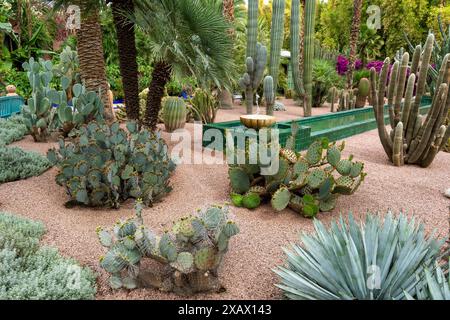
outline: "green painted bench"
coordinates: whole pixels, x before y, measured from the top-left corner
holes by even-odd
[[[7,118],[15,114],[20,113],[21,109],[21,108],[24,104],[24,101],[22,97],[18,96],[2,96],[4,97],[0,97],[0,118]]]

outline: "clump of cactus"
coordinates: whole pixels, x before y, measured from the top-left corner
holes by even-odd
[[[390,61],[389,57],[385,61],[377,84],[377,75],[375,69],[371,69],[371,78],[372,102],[381,142],[386,153],[395,166],[401,166],[405,164],[416,164],[426,168],[430,165],[438,152],[442,150],[450,137],[450,131],[445,124],[446,118],[450,105],[447,63],[450,58],[450,53],[445,56],[437,79],[435,92],[430,110],[426,116],[420,115],[419,109],[422,98],[425,93],[429,67],[432,55],[434,40],[434,35],[430,33],[422,51],[421,46],[416,47],[411,64],[411,73],[408,79],[407,74],[410,58],[408,53],[403,54],[401,61],[396,61],[392,69],[390,80],[388,82],[388,76]],[[385,126],[385,95],[388,99],[387,106],[389,113],[390,124],[392,131],[388,133]]]
[[[104,121],[103,114],[103,104],[96,92],[87,90],[83,85],[77,83],[72,88],[68,87],[69,83],[62,80],[61,83],[63,90],[59,92],[59,98],[54,100],[58,105],[56,116],[56,127],[66,138],[74,128],[78,128],[82,125],[94,120],[98,122]],[[72,97],[70,106],[67,101],[69,96]]]
[[[356,93],[357,89],[353,90],[354,89],[346,90],[344,89],[340,91],[339,90],[335,92],[338,93],[338,107],[336,111],[338,112],[347,111],[355,109],[356,105],[357,99]],[[335,112],[334,106],[332,103],[332,112]]]
[[[48,152],[47,156],[51,163],[60,169],[55,179],[58,184],[65,187],[72,202],[89,206],[119,208],[120,203],[130,198],[142,198],[144,205],[150,205],[159,200],[170,191],[169,178],[175,166],[169,157],[167,146],[158,133],[153,133],[145,129],[139,130],[135,122],[127,123],[128,132],[121,128],[117,122],[111,125],[99,124],[94,121],[80,128],[74,141],[67,143],[63,140],[59,140],[59,150],[53,149]]]
[[[330,102],[331,106],[331,111],[332,113],[336,112],[335,103],[336,105],[336,100],[339,95],[339,91],[335,86],[331,87],[328,93],[328,99],[326,99]]]
[[[247,39],[246,66],[246,71],[239,81],[240,86],[245,92],[247,114],[253,114],[254,95],[260,85],[264,75],[264,72],[267,61],[267,48],[261,44],[257,42],[258,22],[258,0],[249,0],[248,5],[248,16]]]
[[[33,138],[35,142],[46,142],[49,136],[50,132],[49,128],[53,120],[52,104],[60,100],[60,94],[54,89],[50,88],[50,83],[53,79],[53,75],[52,71],[53,67],[51,61],[46,61],[42,59],[35,61],[34,58],[30,58],[28,62],[23,63],[23,68],[27,73],[28,79],[32,90],[31,97],[27,100],[27,105],[22,108],[22,113],[24,118],[24,122]]]
[[[198,292],[220,292],[224,290],[218,278],[218,268],[224,255],[228,250],[230,238],[239,233],[239,228],[230,218],[229,208],[225,206],[211,206],[192,215],[182,218],[175,222],[171,230],[166,232],[159,236],[154,233],[143,225],[142,212],[142,205],[137,201],[135,218],[117,222],[111,231],[98,227],[97,232],[100,243],[109,250],[100,260],[101,267],[111,274],[110,284],[113,289],[125,288],[132,289],[139,287],[152,287],[167,292],[174,292],[181,295],[191,295]],[[153,265],[150,270],[146,268],[145,260],[161,265],[161,273],[156,273]]]
[[[165,127],[167,132],[172,132],[178,129],[184,128],[186,121],[186,117],[187,111],[185,102],[182,98],[174,97],[169,97],[165,102],[163,107],[164,111],[163,118]]]
[[[264,200],[270,200],[272,207],[277,211],[282,211],[288,207],[308,218],[313,218],[320,212],[330,212],[335,208],[338,195],[350,195],[356,192],[366,175],[363,162],[353,162],[353,155],[346,159],[341,155],[346,144],[329,143],[327,138],[313,142],[304,155],[295,151],[295,142],[299,125],[293,124],[292,135],[284,148],[275,148],[279,153],[279,169],[275,175],[263,175],[263,166],[246,161],[246,164],[230,165],[229,170],[229,177],[232,189],[232,201],[235,205],[253,209],[257,207]],[[251,159],[249,152],[252,148],[246,148],[247,159]]]
[[[370,82],[367,78],[363,78],[359,81],[358,88],[355,90],[356,92],[355,108],[361,108],[365,107],[368,98],[370,94]]]

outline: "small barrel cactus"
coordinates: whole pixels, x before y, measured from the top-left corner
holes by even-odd
[[[358,88],[356,91],[356,108],[361,108],[365,107],[368,98],[370,94],[370,85],[371,87],[370,81],[366,78],[362,78],[359,83]]]
[[[172,132],[178,129],[184,128],[186,121],[186,117],[187,111],[185,103],[181,98],[174,97],[170,97],[165,101],[164,108],[164,116],[163,114],[164,124],[167,132]]]
[[[109,250],[100,260],[101,267],[111,274],[110,284],[113,289],[125,288],[132,289],[139,287],[153,287],[165,291],[170,291],[182,295],[191,295],[198,292],[221,292],[223,288],[218,279],[217,271],[224,255],[228,250],[230,237],[231,238],[239,233],[239,228],[229,217],[229,208],[225,206],[211,206],[203,210],[199,210],[196,215],[192,215],[182,218],[175,222],[171,230],[158,236],[144,226],[141,213],[142,209],[142,204],[138,201],[136,205],[136,218],[117,222],[111,231],[97,227],[97,233],[100,243]],[[153,270],[145,270],[140,263],[145,259],[150,259],[164,266],[164,274],[155,274]]]

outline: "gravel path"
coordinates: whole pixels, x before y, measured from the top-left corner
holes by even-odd
[[[347,154],[354,154],[356,160],[365,162],[368,175],[365,182],[355,195],[349,197],[341,196],[336,209],[333,213],[319,215],[320,220],[327,224],[341,213],[353,212],[358,218],[369,211],[403,210],[425,222],[428,231],[436,229],[441,236],[447,236],[450,199],[445,198],[442,193],[450,184],[450,154],[440,153],[431,167],[427,169],[411,166],[396,168],[389,164],[379,141],[376,130],[347,139]],[[58,247],[64,255],[72,256],[83,264],[92,267],[98,274],[98,299],[177,299],[177,295],[161,293],[155,290],[143,289],[128,292],[124,290],[114,292],[107,286],[107,276],[98,265],[98,259],[104,252],[96,237],[95,230],[97,226],[111,226],[117,219],[133,216],[132,202],[125,203],[120,210],[90,210],[83,208],[68,209],[63,206],[67,199],[64,189],[55,184],[56,169],[52,169],[38,177],[0,185],[0,210],[43,221],[48,230],[43,243]],[[283,262],[284,256],[281,248],[297,240],[300,232],[309,232],[313,230],[312,221],[303,218],[288,210],[276,214],[268,205],[251,212],[243,209],[234,209],[235,218],[242,232],[231,240],[230,249],[220,270],[221,277],[227,291],[221,294],[197,295],[194,299],[280,299],[280,292],[273,284],[278,281],[271,269]],[[174,190],[160,203],[143,211],[146,226],[159,231],[169,227],[173,221],[211,203],[221,203],[228,201],[229,187],[226,166],[180,165],[171,179]],[[13,145],[43,153],[53,144],[35,144],[29,136]],[[220,111],[218,121],[236,119],[240,111]],[[298,117],[297,109],[288,114],[278,115],[280,119]],[[324,108],[315,111],[321,113],[327,112]],[[187,123],[186,128],[192,130],[193,126]],[[169,141],[167,133],[162,135]]]

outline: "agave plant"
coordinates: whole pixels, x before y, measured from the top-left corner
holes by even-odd
[[[445,267],[441,267],[437,263],[434,271],[427,268],[424,270],[423,275],[424,280],[423,283],[416,287],[416,291],[417,299],[422,300],[450,300],[450,278],[449,274],[450,260],[449,258],[449,263]],[[415,300],[412,296],[407,293],[404,293],[408,300]]]
[[[285,250],[287,257],[287,266],[280,266],[273,271],[281,277],[281,283],[276,286],[282,289],[286,297],[290,299],[307,300],[336,300],[340,299],[351,300],[390,300],[405,299],[407,294],[412,297],[416,296],[416,290],[420,280],[418,273],[433,266],[439,253],[439,249],[442,243],[433,236],[425,236],[423,225],[401,214],[396,216],[389,212],[383,221],[378,215],[368,214],[364,224],[358,225],[351,214],[346,225],[342,216],[339,223],[333,222],[330,229],[326,229],[323,224],[318,221],[314,223],[316,233],[312,235],[302,234],[301,239],[303,246],[293,244],[293,250]]]

